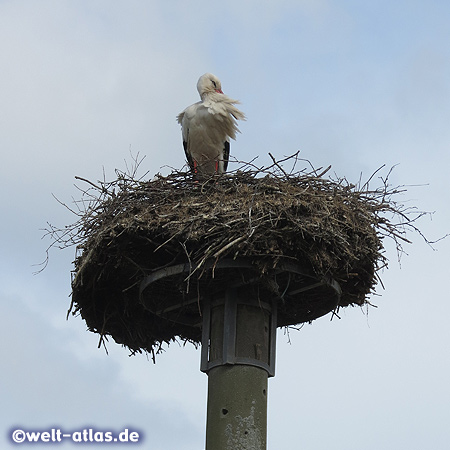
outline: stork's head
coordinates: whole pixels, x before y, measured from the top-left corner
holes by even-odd
[[[203,99],[205,95],[215,92],[223,94],[221,87],[221,83],[219,79],[214,75],[210,73],[206,73],[199,78],[197,85],[197,89],[199,93],[201,98]]]

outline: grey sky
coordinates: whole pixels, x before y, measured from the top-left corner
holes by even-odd
[[[114,168],[124,169],[124,160],[130,161],[130,150],[147,156],[141,168],[151,174],[184,166],[180,129],[174,116],[197,99],[196,81],[207,70],[220,77],[225,94],[240,100],[248,118],[230,152],[238,159],[268,162],[268,151],[278,158],[298,151],[316,167],[332,165],[334,173],[357,182],[362,171],[364,179],[383,164],[388,168],[399,163],[392,175],[393,184],[414,184],[400,200],[436,214],[421,219],[419,226],[431,240],[450,232],[448,173],[450,165],[450,4],[445,1],[384,1],[366,2],[323,0],[281,1],[265,4],[255,0],[217,2],[100,1],[0,0],[0,149],[2,157],[0,242],[1,360],[1,448],[18,448],[7,438],[11,427],[75,430],[87,426],[106,429],[136,428],[146,435],[142,448],[153,450],[202,449],[204,444],[207,377],[199,371],[199,350],[174,344],[153,364],[143,356],[128,358],[128,352],[110,341],[107,354],[97,349],[98,337],[88,331],[80,318],[64,319],[70,303],[70,272],[75,250],[53,251],[46,271],[34,277],[35,264],[43,261],[48,240],[40,240],[47,221],[62,227],[75,219],[53,199],[52,193],[67,203],[80,194],[73,185],[75,174],[89,179],[114,178]],[[393,244],[386,244],[391,267],[382,274],[385,287],[371,300],[379,308],[341,310],[342,321],[325,317],[290,334],[291,346],[281,330],[278,336],[276,377],[269,381],[268,448],[337,449],[447,449],[449,440],[450,371],[449,350],[449,239],[437,243],[435,252],[417,236],[409,235],[414,241],[399,265]]]

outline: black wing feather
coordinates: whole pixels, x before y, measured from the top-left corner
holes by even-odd
[[[183,141],[183,146],[187,161],[190,168],[192,172],[195,172],[195,168],[194,161],[192,157],[188,151],[188,143],[187,141]]]
[[[227,170],[229,160],[230,150],[230,143],[229,141],[225,141],[224,143],[223,156],[223,162],[224,172],[228,171]]]

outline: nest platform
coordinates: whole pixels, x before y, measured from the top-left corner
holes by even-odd
[[[90,330],[105,338],[109,336],[134,352],[158,352],[163,344],[178,339],[200,344],[202,310],[205,302],[223,294],[228,287],[233,286],[262,301],[276,303],[279,327],[309,322],[341,307],[364,304],[377,283],[377,271],[387,263],[383,253],[382,238],[392,232],[384,215],[394,209],[387,199],[386,187],[377,191],[360,190],[347,182],[326,180],[315,173],[275,174],[245,171],[225,175],[206,181],[194,180],[189,173],[178,172],[143,182],[121,176],[114,183],[92,184],[84,193],[90,200],[71,231],[78,250],[72,282],[72,313],[81,315]]]

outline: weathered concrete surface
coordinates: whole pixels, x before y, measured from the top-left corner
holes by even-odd
[[[257,367],[237,364],[238,365],[226,365],[213,368],[208,372],[208,394],[206,438],[206,450],[266,450],[267,420],[267,395],[268,375],[265,370]]]

